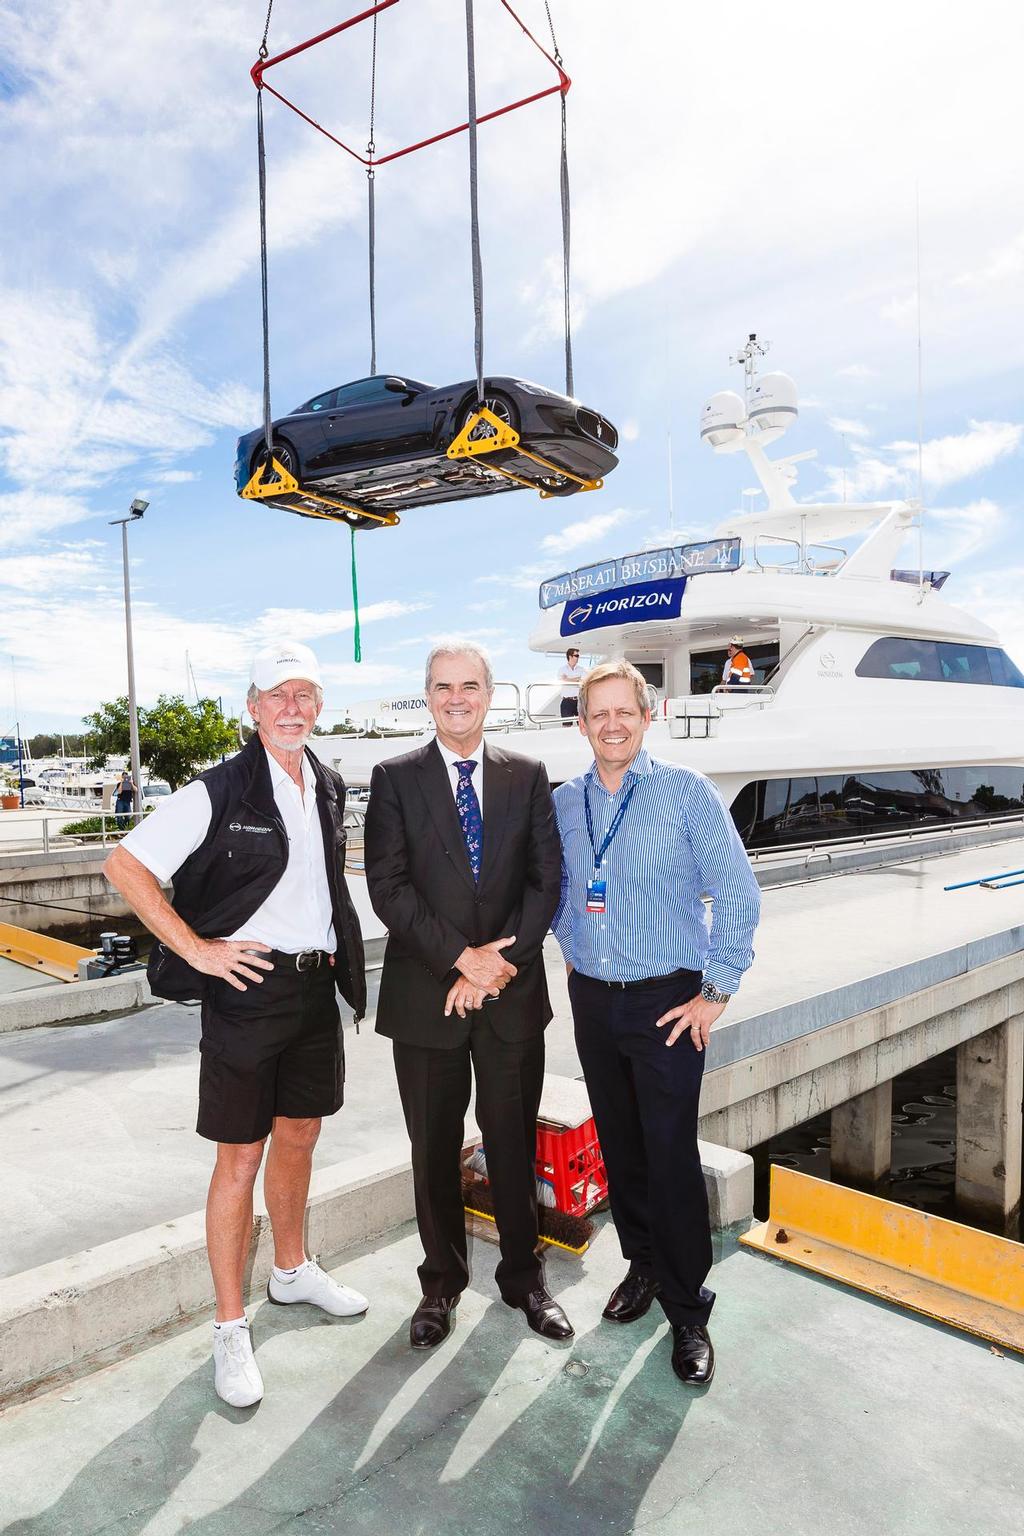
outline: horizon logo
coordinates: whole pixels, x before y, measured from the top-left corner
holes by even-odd
[[[267,826],[259,826],[248,824],[244,824],[236,821],[229,824],[229,830],[233,832],[245,832],[254,833],[262,835],[269,834],[273,829]]]
[[[624,623],[646,622],[655,619],[673,619],[678,617],[686,582],[685,576],[643,583],[624,589],[620,588],[592,602],[583,603],[573,608],[566,607],[560,627],[561,634],[565,635],[584,630]]]

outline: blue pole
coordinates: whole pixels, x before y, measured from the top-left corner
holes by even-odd
[[[977,879],[944,886],[945,892],[981,885],[991,881],[1008,879],[1012,876],[1019,875],[1024,875],[1024,868],[1003,873],[991,874]]]
[[[19,782],[21,808],[24,809],[25,805],[25,792],[22,751],[22,742],[20,732],[20,722],[16,722],[16,735],[18,748]]]

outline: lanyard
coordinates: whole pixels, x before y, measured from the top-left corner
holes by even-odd
[[[589,802],[589,791],[586,782],[584,787],[585,810],[587,827],[595,863],[595,870],[600,870],[603,858],[610,844],[618,831],[638,781],[634,780],[616,813],[599,849],[595,842],[592,814]]]

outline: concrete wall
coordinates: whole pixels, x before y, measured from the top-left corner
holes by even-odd
[[[121,918],[129,915],[129,909],[121,897],[108,885],[101,871],[110,848],[70,847],[49,853],[23,853],[0,858],[0,920],[27,928],[46,931],[58,937],[65,932],[80,931],[88,921],[82,909],[101,919]],[[62,914],[62,908],[79,908]]]
[[[1024,1013],[1024,952],[1018,951],[957,976],[706,1072],[701,1103],[700,1135],[707,1140],[744,1151],[856,1097],[924,1061]]]

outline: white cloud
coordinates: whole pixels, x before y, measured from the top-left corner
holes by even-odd
[[[926,513],[926,544],[929,565],[933,568],[950,568],[954,571],[973,555],[990,546],[1005,526],[1006,518],[1001,508],[990,499],[982,498],[964,506],[956,507],[929,507]],[[981,616],[985,618],[985,608],[982,604]]]
[[[54,548],[45,554],[23,555],[0,558],[0,588],[17,589],[30,593],[49,593],[68,588],[88,588],[92,591],[102,591],[107,586],[103,563],[91,544]]]
[[[853,418],[831,417],[828,420],[828,426],[839,435],[860,438],[869,438],[872,434],[872,429],[865,424]]]
[[[187,470],[167,470],[149,474],[149,478],[156,483],[167,484],[180,484],[194,482],[201,478],[199,472]]]
[[[923,471],[926,485],[937,489],[983,471],[1017,450],[1024,436],[1024,424],[1005,422],[971,420],[968,432],[926,441],[923,446]],[[904,470],[917,470],[917,443],[898,441],[886,446]]]
[[[877,370],[871,368],[864,364],[858,363],[853,363],[837,370],[837,376],[855,379],[868,379],[876,376]]]
[[[601,538],[613,528],[633,518],[635,514],[627,509],[619,508],[607,513],[597,513],[588,518],[568,525],[558,533],[549,534],[542,540],[540,548],[543,553],[555,556],[562,556],[592,543]]]
[[[1024,231],[995,251],[990,259],[979,268],[962,272],[952,281],[960,287],[985,289],[1008,280],[1012,281],[1024,274]]]
[[[75,497],[39,491],[24,490],[0,494],[0,546],[11,546],[33,540],[44,534],[97,515],[83,502]]]
[[[1005,422],[971,420],[968,431],[925,441],[922,448],[923,476],[926,490],[935,491],[982,472],[1017,451],[1024,436],[1024,424]],[[873,451],[858,443],[850,444],[853,462],[850,466],[828,466],[825,471],[832,494],[838,495],[845,491],[848,500],[857,500],[888,496],[903,497],[917,494],[918,444],[900,439]]]

